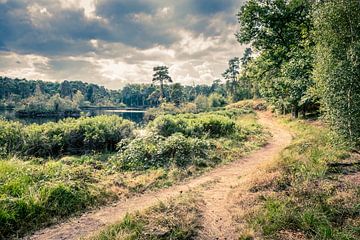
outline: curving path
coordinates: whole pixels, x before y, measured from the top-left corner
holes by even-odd
[[[126,213],[144,209],[168,198],[174,197],[191,189],[198,188],[205,200],[204,215],[204,227],[200,233],[199,239],[236,239],[235,228],[232,224],[230,210],[231,191],[233,187],[242,183],[246,177],[256,174],[259,165],[272,160],[283,149],[290,143],[292,137],[289,132],[275,121],[269,113],[261,111],[258,115],[260,123],[267,128],[272,133],[272,137],[267,145],[259,150],[245,157],[233,162],[215,169],[197,178],[191,179],[178,185],[165,189],[154,192],[150,192],[131,198],[122,200],[111,206],[104,207],[93,212],[86,213],[79,217],[71,219],[66,222],[38,231],[34,235],[26,237],[23,239],[36,240],[45,240],[76,239],[88,236],[105,226],[115,223],[125,216]],[[212,183],[211,187],[202,187],[202,185],[209,182]]]

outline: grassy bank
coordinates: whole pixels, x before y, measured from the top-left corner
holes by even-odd
[[[246,197],[247,202],[239,199],[239,206],[248,208],[241,215],[235,216],[241,226],[241,239],[360,239],[360,174],[359,155],[351,151],[350,146],[317,122],[294,121],[284,120],[284,124],[290,128],[295,134],[295,138],[290,146],[284,150],[278,160],[276,165],[261,177],[257,179]]]
[[[41,125],[31,125],[25,128],[15,122],[3,122],[2,126],[5,130],[0,138],[2,146],[7,151],[0,163],[0,237],[21,236],[28,232],[59,221],[70,216],[100,205],[152,189],[167,187],[187,178],[196,176],[218,165],[245,154],[263,145],[266,141],[268,135],[256,121],[256,114],[237,110],[223,110],[206,113],[196,114],[167,115],[162,116],[140,129],[136,129],[127,121],[109,116],[71,120]],[[67,142],[74,138],[66,136],[75,136],[81,146],[81,151],[76,151],[77,155],[67,155]],[[31,154],[23,149],[29,149],[30,144],[40,150],[53,149],[52,151],[43,151],[44,154]],[[172,121],[182,121],[181,128],[173,128]],[[19,141],[23,141],[31,136],[32,140],[19,145]],[[227,135],[222,134],[223,129],[227,129]],[[80,155],[84,152],[91,152],[91,154]],[[56,154],[49,154],[57,149]],[[63,147],[55,148],[56,144]]]

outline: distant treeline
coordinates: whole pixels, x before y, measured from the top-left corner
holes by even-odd
[[[0,77],[0,104],[12,107],[18,106],[21,102],[35,94],[37,88],[41,90],[42,94],[52,97],[58,94],[63,98],[73,99],[77,92],[81,93],[87,106],[116,106],[125,105],[129,107],[151,107],[158,106],[161,102],[161,91],[160,86],[152,84],[129,84],[119,90],[110,90],[96,84],[88,83],[77,81],[50,82],[39,80],[14,79],[6,77]],[[227,98],[227,92],[226,85],[221,83],[220,80],[216,80],[210,85],[203,85],[187,86],[176,83],[168,85],[164,85],[164,94],[167,101],[178,105],[184,102],[190,102],[200,95],[208,96],[215,93]]]

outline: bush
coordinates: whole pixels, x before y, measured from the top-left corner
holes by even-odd
[[[22,135],[22,131],[23,125],[20,123],[16,122],[12,122],[0,119],[0,156],[4,156],[12,152],[18,151],[22,145],[23,139]]]
[[[267,108],[266,104],[263,100],[259,99],[257,100],[245,100],[230,104],[225,108],[228,109],[248,109],[260,111],[264,111],[268,109]]]
[[[54,156],[62,154],[81,154],[93,151],[114,151],[116,148],[116,144],[125,138],[131,137],[134,126],[132,122],[123,119],[117,116],[99,116],[91,118],[66,119],[57,123],[49,123],[41,125],[33,124],[25,128],[26,136],[26,141],[22,152],[27,155],[40,156]]]
[[[196,104],[197,109],[204,111],[205,110],[209,109],[210,106],[209,101],[207,97],[203,95],[199,95],[199,97],[198,95],[194,101],[195,105]]]
[[[161,167],[168,168],[172,166],[182,167],[183,168],[193,164],[199,166],[209,165],[215,163],[216,159],[212,155],[211,150],[215,147],[210,142],[195,138],[185,137],[182,133],[177,133],[167,138],[154,134],[141,138],[135,139],[127,143],[124,141],[120,143],[120,150],[117,156],[113,160],[118,167],[124,170],[143,170],[151,168],[157,168]]]
[[[169,114],[173,115],[181,113],[197,113],[198,111],[197,107],[195,103],[183,103],[178,107],[175,106],[175,104],[169,103],[162,103],[159,107],[155,108],[150,108],[145,112],[144,119],[145,122],[149,122],[155,119],[157,116]]]
[[[217,93],[215,93],[211,94],[208,98],[209,104],[211,107],[223,107],[227,102],[225,98],[221,95]]]
[[[134,129],[134,124],[117,116],[98,116],[92,118],[66,119],[56,123],[50,122],[42,125],[34,124],[26,126],[19,123],[6,121],[0,121],[0,149],[4,154],[15,153],[40,157],[55,156],[63,154],[81,154],[93,151],[99,152],[110,151],[114,151],[118,142],[125,138],[131,137]]]
[[[169,136],[177,132],[182,133],[187,136],[194,136],[198,137],[208,135],[211,137],[215,137],[226,136],[234,133],[236,130],[235,122],[227,117],[216,114],[182,114],[174,116],[170,115],[161,116],[155,119],[149,126],[159,134],[163,136]]]
[[[198,111],[197,107],[195,103],[182,103],[179,108],[179,112],[182,113],[197,113]]]

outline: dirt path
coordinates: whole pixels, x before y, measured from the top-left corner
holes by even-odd
[[[259,166],[267,163],[277,156],[279,152],[291,142],[292,137],[290,133],[280,125],[274,121],[269,113],[259,113],[259,121],[263,126],[267,127],[273,136],[269,143],[265,147],[250,155],[234,163],[219,171],[215,171],[213,176],[217,182],[210,187],[201,191],[203,199],[205,202],[203,221],[203,228],[197,239],[206,240],[220,239],[225,240],[239,239],[236,233],[236,227],[232,218],[233,207],[236,200],[233,190],[236,188],[236,194],[239,194],[239,191],[246,191],[246,185],[258,172]]]
[[[290,143],[292,135],[274,121],[269,113],[259,113],[259,122],[269,129],[273,136],[265,147],[242,159],[220,167],[213,170],[199,177],[175,186],[155,192],[151,192],[135,197],[118,202],[112,206],[104,207],[94,212],[90,212],[61,224],[56,225],[37,232],[34,235],[24,238],[33,240],[68,239],[77,239],[91,234],[105,226],[119,221],[128,212],[132,212],[146,208],[166,199],[172,197],[209,182],[213,182],[210,187],[202,187],[201,190],[205,200],[206,204],[204,211],[204,228],[200,235],[200,239],[234,239],[235,228],[231,223],[231,218],[229,204],[231,196],[229,195],[233,186],[240,184],[244,177],[252,173],[256,173],[258,165],[273,159],[280,151]]]

